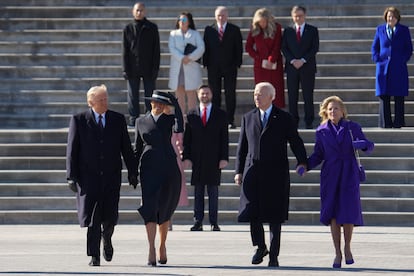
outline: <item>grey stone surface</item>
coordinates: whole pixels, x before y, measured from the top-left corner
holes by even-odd
[[[268,257],[259,265],[251,265],[251,260],[254,250],[250,242],[249,228],[246,224],[222,225],[222,232],[212,232],[205,226],[205,232],[189,232],[190,225],[174,225],[174,230],[169,233],[167,245],[168,264],[151,268],[146,265],[148,251],[144,226],[138,223],[134,225],[117,225],[113,238],[114,254],[113,262],[107,263],[102,258],[100,267],[88,267],[89,259],[86,255],[86,229],[81,229],[76,225],[0,225],[0,275],[173,275],[325,275],[413,275],[414,228],[410,227],[355,227],[352,246],[355,262],[352,266],[343,264],[341,269],[331,269],[334,253],[328,226],[297,226],[287,225],[282,227],[282,236],[281,253],[279,259],[280,267],[271,269],[267,267]]]

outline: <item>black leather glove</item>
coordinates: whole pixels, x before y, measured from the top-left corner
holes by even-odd
[[[133,186],[133,187],[135,190],[138,184],[138,176],[136,175],[129,175],[128,177],[129,185]]]
[[[128,80],[128,76],[126,72],[123,72],[123,78],[126,80]]]
[[[70,180],[69,178],[68,183],[68,185],[70,189],[71,190],[75,193],[78,192],[77,186],[77,182],[74,180]]]

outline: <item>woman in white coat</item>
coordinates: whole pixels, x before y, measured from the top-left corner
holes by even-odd
[[[187,12],[182,12],[179,17],[176,23],[176,29],[170,32],[169,43],[169,48],[171,56],[170,62],[169,81],[169,88],[176,91],[176,96],[183,113],[184,115],[190,110],[196,108],[197,102],[196,90],[202,83],[202,74],[201,65],[197,62],[202,56],[205,49],[204,42],[200,34],[195,28],[192,14]]]

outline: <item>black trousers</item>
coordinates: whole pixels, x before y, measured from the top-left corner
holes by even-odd
[[[210,224],[218,224],[218,185],[194,185],[194,217],[195,221],[202,223],[204,216],[204,199],[205,187],[207,186],[208,201],[209,209],[209,218]]]
[[[91,256],[100,257],[100,248],[101,238],[105,240],[110,240],[113,234],[115,225],[111,222],[103,221],[103,213],[102,215],[103,210],[102,205],[98,203],[95,209],[92,219],[92,225],[88,227],[87,232],[87,256]]]
[[[219,70],[213,69],[208,69],[208,83],[211,89],[213,94],[212,103],[218,107],[221,107],[221,102],[222,80],[223,80],[225,96],[225,100],[228,123],[234,125],[234,117],[236,105],[236,94],[237,72],[237,68],[233,68],[235,69],[230,69],[223,72]]]
[[[379,127],[385,128],[389,128],[394,127],[399,128],[405,126],[405,122],[404,113],[405,113],[404,106],[404,96],[394,96],[394,122],[392,122],[391,109],[391,96],[387,95],[380,95],[379,98]]]
[[[275,260],[279,255],[280,250],[281,228],[281,223],[269,223],[270,235],[270,260]],[[260,248],[266,247],[264,231],[263,223],[256,221],[250,221],[250,229],[253,246],[257,246]]]
[[[144,91],[144,97],[151,97],[152,93],[155,88],[155,78],[151,76],[146,76],[138,74],[134,76],[127,76],[130,78],[127,80],[128,92],[128,99],[127,97],[129,116],[130,114],[129,123],[131,125],[135,125],[135,121],[138,116],[139,118],[140,112],[140,103],[139,94],[141,77],[143,81]],[[145,99],[146,112],[150,111],[151,109],[150,101]]]
[[[293,67],[293,65],[288,65],[288,68],[286,68],[287,79],[288,95],[289,107],[289,111],[295,118],[297,123],[299,123],[298,101],[299,99],[299,84],[302,91],[304,103],[304,120],[307,126],[313,125],[314,117],[314,103],[313,98],[315,82],[315,73],[311,73],[300,69],[298,70]]]

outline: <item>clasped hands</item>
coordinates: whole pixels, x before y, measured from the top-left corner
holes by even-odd
[[[128,175],[128,179],[129,185],[133,186],[133,187],[135,190],[138,184],[139,184],[138,177],[138,176],[134,174],[132,175]]]

